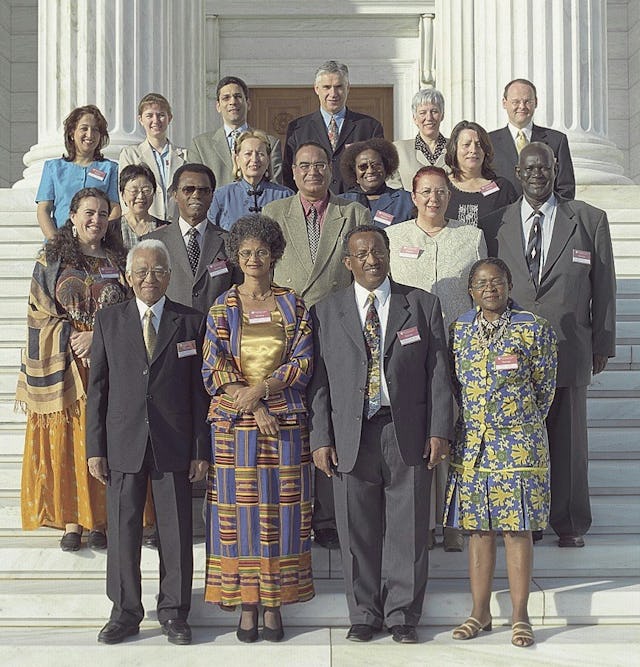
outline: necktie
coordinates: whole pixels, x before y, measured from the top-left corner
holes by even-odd
[[[148,358],[150,361],[152,358],[156,343],[157,337],[156,331],[153,324],[153,312],[149,307],[144,316],[143,336]]]
[[[375,305],[375,293],[371,292],[368,296],[368,302],[369,306],[366,315],[364,329],[364,335],[367,351],[367,386],[366,390],[364,411],[367,418],[369,419],[374,416],[381,406],[381,374],[380,369],[381,349],[381,342],[380,323],[377,311]]]
[[[236,141],[240,134],[241,134],[241,130],[238,129],[234,129],[230,134],[231,141],[230,146],[230,150],[233,155],[235,151],[235,149]]]
[[[523,131],[519,129],[516,136],[516,147],[518,155],[519,155],[523,148],[529,143]]]
[[[526,258],[530,275],[536,289],[538,289],[541,264],[542,234],[542,222],[543,214],[537,211],[534,215],[526,250]]]
[[[200,256],[200,248],[198,238],[199,232],[195,227],[188,231],[189,239],[187,245],[187,254],[192,272],[195,276]]]
[[[335,116],[332,115],[328,127],[328,136],[333,152],[336,149],[338,141],[339,134],[337,124]]]
[[[312,204],[306,218],[307,231],[311,256],[313,262],[315,263],[320,239],[320,228],[318,220],[318,213],[316,208]]]

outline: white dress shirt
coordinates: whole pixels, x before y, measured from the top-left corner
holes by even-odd
[[[542,271],[547,258],[551,242],[554,227],[557,208],[557,201],[553,193],[545,203],[540,207],[539,211],[543,216],[541,223],[542,241],[539,280],[542,274]],[[524,249],[526,250],[535,212],[524,196],[521,203],[521,218]]]
[[[522,128],[518,128],[510,123],[509,122],[507,126],[511,134],[513,141],[517,146],[516,140],[518,132],[522,131],[526,138],[528,143],[531,143],[533,121],[531,120],[527,125]]]
[[[188,247],[190,229],[194,228],[190,224],[180,217],[178,221],[182,237],[186,247]],[[210,224],[206,218],[195,226],[199,233],[197,239],[200,249],[202,252],[203,238],[207,224]]]
[[[166,296],[163,295],[158,301],[151,306],[149,306],[136,297],[136,304],[138,308],[140,316],[141,325],[144,329],[144,319],[147,311],[151,309],[153,313],[152,322],[157,335],[166,299]]]

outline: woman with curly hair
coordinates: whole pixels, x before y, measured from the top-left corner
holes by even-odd
[[[95,105],[86,105],[73,110],[64,121],[64,140],[66,152],[61,158],[45,161],[39,188],[36,195],[38,223],[46,239],[52,239],[58,229],[64,225],[69,217],[70,203],[75,193],[84,188],[92,187],[103,191],[107,194],[111,209],[110,220],[118,219],[121,214],[118,192],[118,164],[105,158],[101,151],[109,142],[109,137],[106,119]]]
[[[221,294],[209,311],[203,353],[203,377],[205,386],[212,398],[209,413],[212,437],[212,453],[207,492],[207,546],[205,600],[228,610],[241,603],[242,611],[237,631],[239,641],[252,642],[258,639],[258,606],[263,605],[263,639],[276,642],[284,637],[279,606],[311,599],[314,594],[311,566],[311,475],[307,415],[306,388],[312,373],[312,333],[305,303],[291,290],[271,284],[271,271],[284,252],[285,239],[277,222],[260,214],[250,214],[236,221],[227,240],[227,255],[244,273],[244,282]]]
[[[370,210],[373,223],[382,228],[414,217],[415,210],[410,193],[403,189],[394,189],[386,185],[386,179],[398,169],[398,154],[394,144],[382,138],[373,138],[368,140],[354,143],[346,148],[341,159],[341,172],[348,189],[340,197],[359,202]]]
[[[84,188],[75,194],[70,203],[70,218],[44,247],[34,269],[29,297],[27,346],[19,374],[16,401],[27,413],[21,492],[22,524],[25,531],[45,526],[66,530],[60,542],[63,551],[77,551],[80,547],[83,528],[89,528],[88,545],[94,548],[106,548],[106,509],[104,487],[89,475],[85,451],[85,417],[86,393],[94,317],[97,310],[128,298],[129,292],[124,275],[125,254],[119,235],[109,224],[110,201],[107,193],[95,188]]]

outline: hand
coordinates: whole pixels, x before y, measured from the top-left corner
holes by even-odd
[[[426,443],[423,455],[423,459],[427,459],[427,467],[430,471],[449,457],[449,443],[447,439],[436,437],[429,437]]]
[[[592,369],[593,375],[599,374],[600,372],[604,371],[608,361],[608,357],[603,355],[593,354],[593,364]]]
[[[237,409],[241,412],[252,413],[257,409],[261,399],[263,398],[265,388],[263,383],[252,386],[243,386],[239,387],[234,396],[234,402]]]
[[[80,359],[88,359],[90,354],[93,332],[91,331],[73,331],[70,336],[70,344],[73,351]]]
[[[314,450],[312,454],[314,465],[329,477],[335,476],[331,466],[337,467],[338,461],[335,447],[329,446],[325,446]]]
[[[88,460],[88,468],[91,475],[103,484],[106,484],[108,480],[108,474],[107,457],[90,457]]]
[[[256,421],[256,423],[261,434],[275,436],[279,433],[279,424],[277,418],[269,413],[265,406],[261,405],[257,409],[253,411],[253,415]]]
[[[205,478],[209,465],[208,461],[204,460],[193,460],[190,462],[189,475],[189,482],[194,483],[199,482]]]

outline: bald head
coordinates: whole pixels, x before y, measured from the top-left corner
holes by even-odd
[[[524,197],[534,209],[538,210],[543,203],[549,199],[553,192],[556,174],[556,158],[551,148],[546,144],[539,142],[532,142],[522,149],[516,169],[516,175],[522,186]]]

